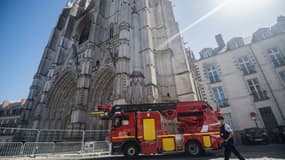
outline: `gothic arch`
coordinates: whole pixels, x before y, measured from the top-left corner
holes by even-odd
[[[91,88],[90,96],[89,97],[90,107],[93,107],[99,104],[111,104],[112,102],[112,98],[113,92],[114,82],[116,75],[114,70],[113,67],[109,66],[103,66],[105,67],[101,68],[97,71],[92,83]],[[94,111],[94,107],[89,109],[93,109]]]
[[[93,17],[90,13],[86,12],[85,15],[82,16],[81,20],[77,24],[75,28],[75,31],[74,36],[76,40],[77,40],[79,44],[83,43],[89,39],[90,35],[91,26],[93,18]]]
[[[85,24],[84,24],[83,28],[80,32],[79,40],[79,44],[81,44],[88,40],[89,38],[90,31],[91,25],[91,21],[90,20]]]
[[[74,73],[70,72],[64,72],[55,82],[53,87],[50,92],[48,96],[48,101],[47,105],[48,109],[48,117],[49,125],[48,123],[46,127],[52,129],[56,128],[57,129],[67,129],[70,121],[71,111],[75,103],[76,93],[76,89],[77,89],[76,85],[77,79]]]
[[[95,74],[95,75],[91,84],[91,88],[89,96],[89,111],[94,111],[97,104],[112,104],[113,88],[114,90],[114,83],[116,75],[113,67],[106,65],[98,70]],[[89,118],[89,129],[107,129],[108,125],[108,122],[104,122],[99,120],[98,118],[90,117]]]

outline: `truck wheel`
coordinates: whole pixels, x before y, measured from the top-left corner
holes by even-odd
[[[194,156],[198,156],[202,154],[203,153],[203,149],[202,149],[200,144],[198,142],[194,141],[191,141],[187,143],[185,148],[185,152],[189,155]]]
[[[134,144],[126,144],[123,151],[125,156],[128,157],[134,157],[138,155],[138,147]]]

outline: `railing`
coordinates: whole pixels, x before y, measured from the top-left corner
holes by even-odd
[[[215,101],[217,106],[223,108],[230,106],[229,102],[228,104],[228,99],[224,98],[226,99]]]
[[[23,146],[23,143],[19,142],[0,142],[0,156],[14,156],[21,155],[21,151]]]
[[[275,68],[282,66],[284,66],[285,64],[285,57],[281,57],[283,58],[277,59],[272,60],[273,64]]]
[[[268,98],[266,90],[265,90],[258,92],[258,94],[256,93],[252,93],[254,102],[261,101],[269,99],[269,96]]]
[[[250,66],[245,67],[247,68],[243,67],[242,66],[241,70],[243,73],[243,75],[247,75],[251,74],[256,73],[256,71],[254,65],[250,65]]]
[[[35,129],[13,128],[6,128],[0,127],[0,133],[2,133],[0,137],[0,155],[0,160],[2,156],[35,156],[41,154],[53,154],[74,153],[79,154],[88,153],[92,153],[93,155],[102,154],[109,154],[110,150],[108,138],[109,136],[109,132],[105,130],[50,130],[46,129],[40,130]],[[14,130],[13,135],[10,134],[9,130]],[[9,135],[4,134],[9,132]],[[11,141],[9,142],[2,142],[4,141]]]
[[[220,78],[217,77],[215,78],[210,77],[210,81],[209,81],[212,85],[212,83],[216,83],[221,82]]]

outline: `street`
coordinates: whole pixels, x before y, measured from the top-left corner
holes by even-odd
[[[285,144],[271,144],[267,145],[247,145],[249,146],[241,145],[237,146],[237,148],[243,156],[247,159],[256,159],[265,160],[263,159],[278,160],[285,159]],[[222,160],[223,158],[223,150],[220,150],[216,151],[207,151],[206,155],[201,157],[189,157],[182,154],[161,155],[157,156],[141,156],[137,158],[142,160],[144,159],[151,160],[155,160],[159,159],[164,160],[186,160],[190,159],[209,160]],[[100,160],[120,160],[127,159],[121,156],[116,156],[114,157],[95,158],[91,158],[89,159]],[[236,160],[236,157],[232,154],[231,158]]]
[[[267,145],[251,145],[247,146],[243,145],[238,145],[237,148],[244,157],[248,160],[285,160],[285,144],[271,144]],[[122,156],[108,156],[110,155],[102,156],[97,156],[91,153],[66,153],[64,154],[46,154],[38,155],[35,157],[28,157],[24,156],[14,157],[1,157],[1,160],[125,160],[126,158]],[[158,155],[150,156],[140,156],[135,159],[142,160],[187,160],[191,159],[196,160],[223,160],[223,150],[213,151],[206,151],[206,155],[199,157],[190,157],[183,154]],[[230,160],[235,160],[237,159],[233,154]]]

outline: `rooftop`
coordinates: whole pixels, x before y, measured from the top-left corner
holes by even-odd
[[[219,44],[220,41],[223,41],[223,39],[221,35],[219,40],[216,39],[218,44],[218,47],[213,49],[213,48],[206,48],[202,49],[199,53],[200,55],[200,59],[198,60],[201,60],[226,52],[230,50],[234,50],[247,45],[263,40],[268,39],[275,36],[280,34],[285,33],[285,16],[279,16],[277,19],[277,23],[273,25],[270,27],[265,27],[257,29],[258,30],[251,35],[253,36],[245,37],[235,37],[231,38],[226,44],[228,45],[226,45],[221,48]],[[210,50],[212,49],[213,53],[209,55],[209,50]],[[275,30],[277,29],[278,31]]]
[[[24,107],[27,103],[26,99],[22,99],[18,102],[11,102],[6,100],[2,102],[1,106],[0,104],[0,109],[6,109],[16,107]]]

